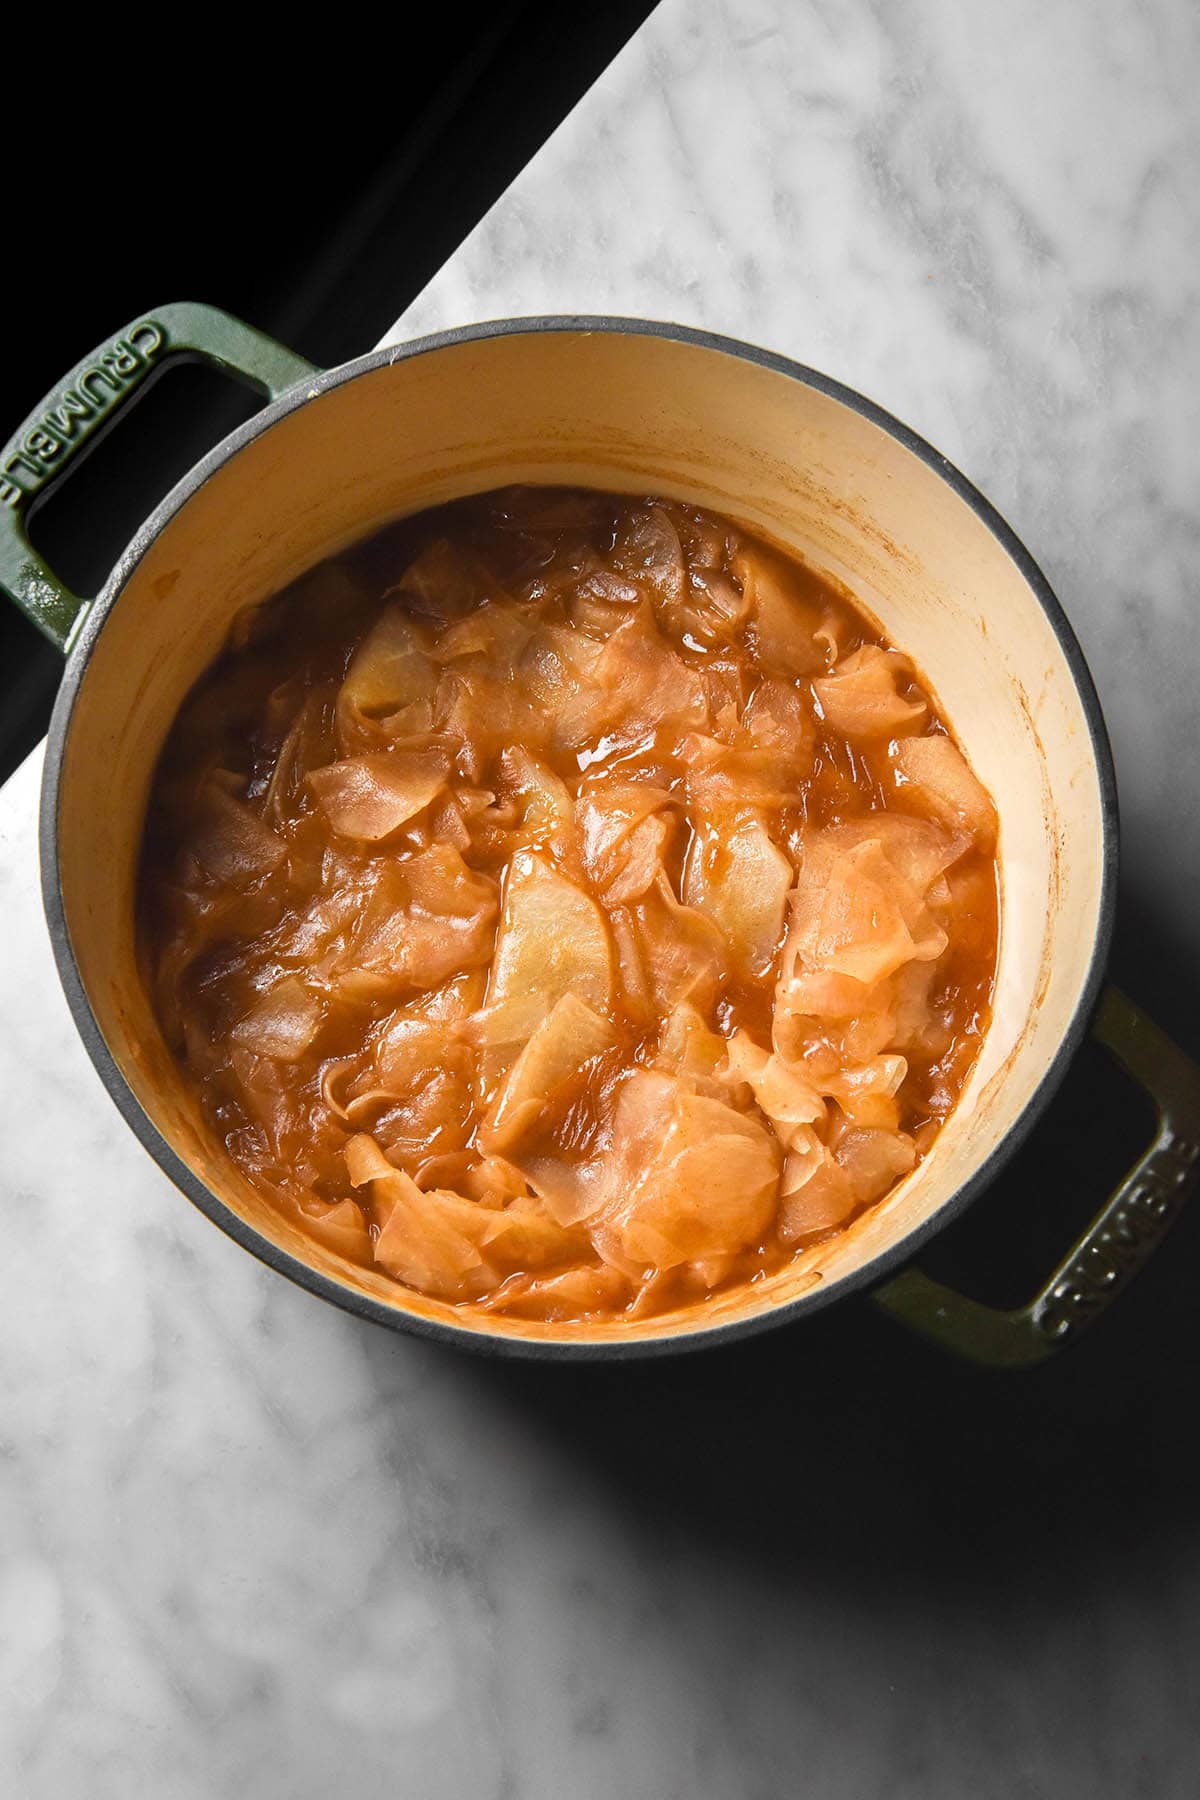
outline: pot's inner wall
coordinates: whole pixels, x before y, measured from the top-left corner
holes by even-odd
[[[943,1207],[1017,1119],[1051,1062],[1085,982],[1098,922],[1102,853],[1101,799],[1085,715],[1057,637],[1018,568],[976,514],[925,463],[851,408],[802,383],[722,352],[648,336],[564,331],[523,333],[448,346],[359,375],[292,412],[222,465],[169,521],[128,580],[96,644],[70,722],[60,799],[60,869],[68,926],[84,984],[107,1045],[146,1113],[182,1158],[255,1230],[345,1283],[429,1317],[461,1317],[323,1253],[261,1202],[206,1134],[164,1048],[137,974],[132,928],[134,876],[146,796],[156,757],[185,691],[218,652],[233,614],[397,515],[509,481],[557,481],[685,497],[735,516],[844,579],[927,677],[1000,812],[1003,920],[995,1021],[961,1102],[926,1161],[893,1196],[842,1236],[747,1296],[717,1300],[702,1315],[712,1325],[842,1281]],[[521,1337],[632,1336],[622,1325],[568,1329],[491,1318],[486,1330]],[[696,1320],[690,1314],[639,1324],[638,1336],[670,1335]]]

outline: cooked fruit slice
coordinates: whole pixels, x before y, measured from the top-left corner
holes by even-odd
[[[506,1074],[478,1135],[482,1149],[506,1152],[531,1130],[553,1104],[559,1092],[590,1061],[612,1047],[617,1040],[614,1026],[573,993],[564,994],[531,1036]]]
[[[769,1226],[776,1204],[781,1157],[778,1144],[761,1123],[717,1099],[689,1092],[683,1083],[636,1071],[623,1086],[614,1123],[614,1149],[628,1185],[593,1225],[593,1238],[602,1255],[617,1257],[618,1266],[665,1269],[745,1248],[757,1241]]]
[[[901,780],[900,793],[904,801],[916,803],[946,825],[971,833],[980,843],[991,846],[996,835],[996,815],[990,796],[970,768],[957,745],[949,737],[939,734],[899,740],[893,747],[892,758]]]
[[[484,1013],[478,1032],[480,1042],[494,1050],[512,1051],[523,1044],[564,995],[571,994],[602,1015],[611,1011],[614,973],[611,941],[601,909],[582,889],[559,872],[542,855],[520,850],[512,859],[505,882],[501,917]]]
[[[424,810],[444,786],[449,768],[449,755],[437,750],[382,753],[337,761],[308,774],[308,786],[335,832],[344,837],[370,842],[384,841]]]
[[[827,724],[836,732],[851,737],[884,738],[921,726],[929,715],[926,701],[914,693],[910,698],[900,691],[911,686],[912,665],[898,653],[868,643],[841,660],[830,675],[812,683]]]
[[[756,977],[768,973],[782,941],[786,900],[793,881],[792,865],[775,844],[761,821],[752,817],[731,825],[724,831],[712,826],[694,836],[685,871],[682,896],[688,904],[706,914],[720,930],[738,968]]]

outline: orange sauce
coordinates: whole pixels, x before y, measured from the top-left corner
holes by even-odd
[[[231,1159],[294,1220],[336,1253],[455,1304],[547,1319],[645,1315],[764,1277],[874,1205],[919,1162],[960,1094],[989,1022],[998,930],[994,811],[916,672],[840,590],[724,519],[674,502],[561,489],[520,489],[479,496],[394,525],[238,620],[225,652],[188,697],[165,746],[150,802],[140,880],[141,956],[164,1034]]]

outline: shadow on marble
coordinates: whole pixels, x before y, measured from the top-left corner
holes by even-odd
[[[1004,1610],[1017,1603],[1051,1617],[1106,1580],[1106,1572],[1136,1561],[1152,1581],[1196,1551],[1199,1484],[1181,1378],[1200,1369],[1200,1327],[1194,1311],[1195,1274],[1200,1256],[1200,1208],[1175,1229],[1170,1248],[1077,1348],[1033,1375],[991,1375],[961,1366],[912,1340],[860,1300],[742,1346],[655,1364],[573,1368],[467,1360],[458,1372],[495,1409],[569,1458],[581,1480],[645,1539],[648,1553],[673,1561],[694,1549],[727,1581],[770,1584],[779,1597],[794,1583],[810,1603],[814,1585],[865,1619],[918,1603],[933,1618],[968,1605]],[[381,1336],[369,1353],[379,1372],[404,1353]],[[1200,1650],[1200,1620],[1188,1627]]]
[[[742,1346],[655,1364],[575,1369],[481,1363],[474,1378],[504,1407],[529,1416],[578,1460],[615,1506],[666,1539],[701,1544],[734,1568],[784,1584],[801,1572],[868,1613],[924,1596],[952,1607],[969,1591],[986,1605],[1019,1597],[1050,1614],[1062,1601],[1064,1570],[1085,1588],[1120,1563],[1139,1562],[1160,1574],[1200,1551],[1200,1475],[1186,1395],[1200,1370],[1200,1320],[1194,1302],[1200,1267],[1199,1201],[1187,1211],[1139,1280],[1074,1349],[1033,1374],[991,1374],[964,1367],[908,1337],[861,1298]],[[1025,1151],[948,1237],[950,1273],[1005,1266],[1020,1281],[1049,1269],[1148,1136],[1152,1116],[1138,1092],[1094,1046],[1085,1053]],[[1194,1054],[1200,1054],[1200,968],[1135,874],[1122,887],[1113,974]],[[1022,1297],[981,1283],[973,1289],[1002,1304]],[[1022,1240],[1007,1260],[1005,1237]],[[1190,1629],[1200,1651],[1200,1619]]]
[[[1196,937],[1194,896],[1188,894],[1182,907],[1179,894],[1163,894],[1161,883],[1144,870],[1128,867],[1122,872],[1114,944],[1110,967],[1112,975],[1194,1059],[1200,1060],[1200,941]]]

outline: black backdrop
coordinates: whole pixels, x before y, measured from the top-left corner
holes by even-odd
[[[223,305],[323,365],[366,351],[443,263],[649,13],[652,0],[610,0],[580,7],[541,0],[494,0],[491,5],[327,11],[316,24],[269,28],[231,11],[79,26],[49,7],[43,20],[6,24],[7,224],[4,287],[8,351],[0,378],[0,440],[6,437],[72,363],[138,313],[175,298]],[[255,400],[209,372],[186,366],[171,373],[48,503],[31,527],[38,546],[76,592],[95,592],[138,521],[207,447],[254,410]],[[44,732],[58,673],[58,656],[10,607],[0,605],[0,781]]]

